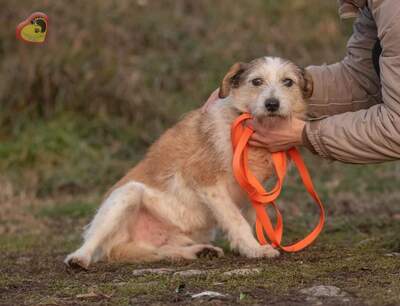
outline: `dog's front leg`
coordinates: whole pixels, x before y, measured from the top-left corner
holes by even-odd
[[[212,212],[220,227],[226,232],[232,248],[238,250],[241,255],[254,258],[257,257],[274,257],[279,255],[279,252],[269,245],[261,246],[254,237],[251,227],[244,217],[239,209],[235,204],[229,194],[228,190],[223,186],[216,185],[202,189],[201,196],[203,200]]]

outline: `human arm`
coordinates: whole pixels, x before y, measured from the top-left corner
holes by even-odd
[[[381,79],[380,96],[373,94],[374,82],[369,81],[370,77],[355,67],[346,69],[353,69],[352,83],[360,85],[366,93],[372,94],[370,97],[357,104],[352,103],[353,110],[357,110],[357,106],[367,106],[374,96],[380,99],[381,104],[374,105],[366,109],[331,116],[327,118],[307,123],[305,127],[305,134],[310,146],[322,157],[350,163],[372,163],[400,159],[400,18],[399,20],[400,8],[396,0],[387,0],[379,2],[370,2],[370,8],[375,20],[378,30],[377,35],[380,40],[383,51],[380,61]],[[328,106],[315,107],[311,104],[311,109],[318,110],[324,108],[328,110],[333,108]],[[357,62],[366,61],[360,58]]]
[[[348,54],[342,62],[330,66],[310,67],[309,72],[313,75],[314,83],[314,94],[310,101],[309,108],[310,117],[318,120],[306,123],[301,143],[323,157],[350,163],[371,163],[399,159],[400,155],[400,28],[399,18],[400,8],[396,0],[386,0],[378,3],[369,1],[372,13],[367,9],[363,10],[354,27],[354,33],[348,44]],[[256,133],[252,139],[257,141],[257,134],[269,140],[263,143],[261,138],[258,146],[263,144],[272,151],[276,150],[273,143],[279,143],[282,139],[273,131],[264,131],[256,129]],[[371,51],[378,37],[380,39],[383,51],[380,61],[381,75],[381,83],[373,67]],[[297,129],[291,130],[292,145],[296,145],[300,134]],[[291,146],[288,142],[287,149]]]
[[[310,120],[319,120],[337,114],[367,108],[380,102],[379,78],[374,69],[371,51],[377,40],[377,32],[376,25],[368,9],[363,9],[354,25],[354,31],[347,45],[347,54],[343,61],[330,65],[313,66],[306,68],[313,80],[313,96],[307,101],[308,115]],[[306,124],[299,120],[281,120],[272,128],[267,129],[252,122],[256,131],[251,140],[252,145],[265,147],[272,152],[288,149],[293,146],[305,144],[312,152],[317,153],[307,135],[307,129],[301,129]],[[307,122],[307,126],[313,124]],[[312,136],[309,137],[314,140]]]
[[[313,96],[307,101],[308,115],[311,122],[306,124],[300,120],[281,120],[272,128],[267,129],[253,122],[253,126],[256,132],[251,139],[250,145],[265,147],[272,152],[288,149],[293,146],[303,145],[309,148],[313,153],[317,153],[314,145],[319,149],[318,142],[318,135],[313,135],[314,129],[310,131],[310,126],[314,127],[316,122],[329,116],[370,107],[380,101],[379,78],[374,69],[371,51],[377,40],[377,31],[375,23],[368,9],[364,9],[354,24],[354,32],[347,45],[347,55],[342,61],[331,65],[311,66],[306,69],[312,75],[313,85]]]

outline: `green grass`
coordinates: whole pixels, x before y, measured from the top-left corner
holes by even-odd
[[[91,305],[112,304],[127,305],[131,303],[160,303],[171,304],[177,301],[186,304],[192,301],[188,295],[206,290],[221,292],[229,295],[228,303],[243,303],[247,304],[268,303],[275,300],[296,305],[304,304],[307,297],[299,294],[299,290],[317,285],[328,285],[340,287],[354,305],[385,305],[398,304],[400,300],[399,292],[398,271],[400,267],[398,257],[387,255],[398,250],[399,237],[396,238],[398,244],[384,243],[395,239],[393,233],[398,233],[400,229],[399,223],[387,218],[340,218],[328,225],[325,231],[314,245],[305,251],[295,254],[284,254],[276,259],[261,259],[251,260],[235,256],[229,252],[221,259],[205,259],[172,263],[161,262],[154,264],[95,264],[89,272],[66,272],[61,263],[64,254],[75,246],[64,236],[54,236],[52,232],[59,232],[61,223],[64,234],[71,230],[71,224],[65,221],[76,217],[67,214],[62,222],[58,216],[48,216],[58,221],[42,236],[36,236],[36,244],[27,239],[24,244],[16,240],[2,241],[0,284],[6,294],[1,296],[1,303],[12,304],[17,300],[21,303],[32,304],[45,303]],[[147,267],[166,267],[178,270],[199,269],[209,272],[205,275],[187,277],[164,275],[149,275],[132,277],[132,270]],[[239,268],[256,268],[260,268],[262,273],[244,276],[224,276],[223,272]],[[79,297],[90,292],[95,293],[94,297]],[[334,304],[340,304],[340,300],[328,300]],[[300,232],[293,232],[292,237],[298,235]]]
[[[206,0],[200,1],[129,1],[111,2],[103,0],[91,2],[53,3],[42,0],[29,0],[22,2],[4,0],[0,16],[15,25],[32,11],[39,10],[46,12],[51,20],[49,38],[44,46],[26,45],[16,40],[7,27],[0,29],[0,125],[0,173],[18,189],[43,199],[72,193],[84,196],[94,193],[102,193],[131,166],[141,158],[146,148],[168,127],[178,120],[187,111],[201,105],[211,91],[217,87],[229,67],[236,61],[245,61],[264,55],[277,55],[290,58],[300,65],[316,64],[338,60],[345,49],[345,42],[350,30],[350,23],[339,23],[334,0],[322,3],[318,0],[280,1],[255,0],[250,3]]]
[[[93,215],[95,211],[99,204],[92,203],[78,202],[71,202],[69,203],[65,203],[61,205],[58,205],[43,207],[38,211],[38,217],[41,217],[57,219],[65,218],[65,217],[77,219],[78,218],[87,218]]]
[[[43,197],[55,194],[72,192],[77,193],[86,193],[100,190],[106,186],[112,184],[121,175],[123,170],[134,164],[143,153],[143,143],[138,136],[134,127],[121,127],[120,123],[98,119],[90,121],[81,116],[65,113],[56,116],[49,121],[28,122],[16,132],[9,136],[7,140],[0,143],[0,171],[5,174],[14,182],[21,183],[26,186],[30,185],[31,181],[37,181],[36,192],[39,197]],[[29,172],[29,176],[23,174]]]
[[[50,119],[59,112],[69,111],[86,116],[89,122],[94,118],[114,116],[118,121],[121,117],[137,126],[143,127],[150,135],[159,134],[165,127],[176,121],[183,112],[200,105],[211,91],[216,88],[230,65],[236,61],[245,61],[264,55],[278,55],[290,58],[302,65],[332,62],[344,53],[346,37],[350,30],[350,23],[339,24],[335,1],[322,2],[318,0],[278,1],[254,0],[250,5],[242,1],[237,2],[204,0],[200,1],[149,1],[141,6],[135,1],[123,1],[116,3],[103,0],[91,2],[55,3],[42,0],[28,0],[21,2],[6,0],[2,4],[1,18],[14,25],[35,10],[41,10],[47,13],[51,21],[48,41],[42,46],[25,45],[15,39],[13,31],[8,26],[0,30],[0,55],[3,59],[0,68],[0,139],[29,121]]]

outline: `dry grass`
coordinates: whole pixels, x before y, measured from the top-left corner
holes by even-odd
[[[13,219],[9,214],[15,214],[16,223],[23,227],[25,217],[43,209],[60,210],[60,214],[67,213],[69,205],[80,212],[80,202],[84,212],[92,211],[84,205],[96,206],[104,191],[141,157],[147,146],[167,127],[174,123],[186,111],[199,105],[217,85],[228,67],[235,61],[251,59],[266,54],[287,57],[303,65],[333,62],[341,58],[345,50],[345,42],[350,31],[350,24],[340,24],[335,1],[304,0],[294,1],[255,0],[250,3],[246,1],[179,0],[129,1],[62,1],[34,0],[19,1],[3,0],[0,18],[8,21],[9,27],[0,28],[0,150],[1,194],[7,194],[12,190],[12,200],[2,198],[1,212],[6,219]],[[309,156],[308,161],[319,191],[328,207],[329,214],[358,214],[362,212],[395,216],[400,213],[398,189],[399,173],[397,164],[361,167],[328,163]],[[50,18],[49,40],[42,46],[25,45],[15,39],[11,27],[36,10],[46,11]],[[309,200],[299,203],[299,197],[307,199],[298,180],[293,178],[288,183],[282,202],[289,215],[301,216],[310,211]]]
[[[234,61],[250,59],[267,54],[289,57],[301,64],[332,62],[344,51],[344,28],[338,23],[334,1],[303,0],[295,1],[253,0],[249,6],[246,1],[178,0],[131,1],[57,1],[35,0],[17,1],[3,0],[0,18],[7,21],[8,26],[0,30],[0,54],[1,58],[0,75],[1,126],[15,129],[24,125],[24,121],[40,118],[49,118],[62,111],[77,111],[91,117],[115,115],[122,116],[121,120],[129,120],[130,124],[148,129],[153,133],[159,133],[164,127],[177,119],[181,113],[201,104],[209,92],[215,88],[226,70]],[[25,45],[14,39],[12,27],[36,9],[48,13],[50,20],[49,42],[42,46]]]

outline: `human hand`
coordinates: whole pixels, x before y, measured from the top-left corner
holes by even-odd
[[[254,119],[246,123],[248,126],[252,127],[255,132],[250,138],[249,145],[256,147],[262,147],[273,153],[273,152],[286,151],[291,148],[303,144],[302,137],[303,130],[305,126],[305,122],[295,118],[287,119],[289,118],[274,118],[273,125],[263,125]]]

